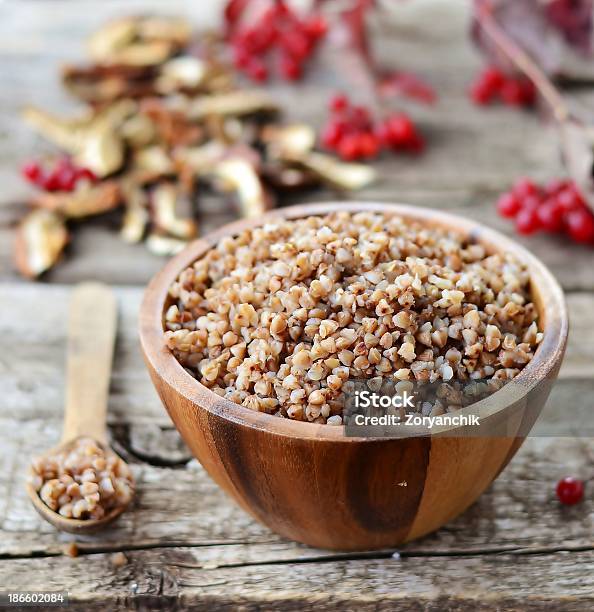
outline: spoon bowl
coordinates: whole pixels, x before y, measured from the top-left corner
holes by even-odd
[[[119,517],[127,508],[131,501],[113,508],[110,512],[100,519],[76,519],[64,517],[47,506],[40,497],[38,492],[31,483],[27,482],[26,487],[27,492],[35,509],[41,517],[50,523],[58,530],[79,535],[86,534],[92,534],[102,529]],[[50,455],[67,449],[77,440],[73,440],[60,444],[46,453]],[[106,450],[104,445],[97,442],[97,444]],[[108,449],[108,452],[116,454],[112,449]]]

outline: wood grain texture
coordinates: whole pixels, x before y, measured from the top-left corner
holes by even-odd
[[[318,560],[305,557],[299,561],[267,559],[270,547],[253,548],[253,558],[246,562],[226,561],[209,561],[210,554],[220,552],[220,547],[207,550],[180,547],[176,549],[157,549],[128,552],[128,565],[115,569],[108,555],[98,554],[72,559],[58,557],[28,560],[0,561],[0,568],[5,569],[7,578],[15,588],[41,588],[48,575],[54,576],[55,589],[65,589],[76,583],[80,592],[94,593],[93,599],[75,597],[70,609],[81,610],[173,609],[246,610],[316,611],[321,610],[368,611],[391,610],[440,612],[444,610],[479,611],[491,610],[527,612],[551,609],[562,612],[580,612],[591,608],[594,603],[594,553],[590,550],[572,552],[573,565],[568,565],[566,551],[535,554],[517,553],[434,557],[407,555],[395,560],[388,554],[383,558],[333,558]],[[235,547],[228,547],[229,556],[233,559]],[[529,584],[533,594],[527,598],[526,589]],[[89,562],[93,564],[94,572],[87,571]]]
[[[95,283],[81,283],[73,290],[68,317],[68,340],[67,351],[66,396],[64,420],[63,442],[69,442],[81,436],[89,436],[101,443],[106,443],[106,421],[112,364],[117,327],[117,308],[114,294],[108,286]]]
[[[276,210],[257,220],[244,220],[226,226],[195,242],[170,261],[149,284],[141,307],[139,324],[141,345],[154,386],[186,444],[210,474],[239,504],[267,526],[286,537],[317,547],[346,550],[374,549],[397,545],[435,530],[472,504],[515,454],[544,405],[562,362],[568,330],[567,312],[562,291],[548,270],[523,248],[490,229],[460,217],[399,204],[341,203],[333,204],[313,204]],[[327,427],[277,418],[247,409],[218,396],[188,375],[166,348],[163,337],[163,315],[168,306],[167,291],[180,272],[225,237],[280,218],[295,219],[345,210],[389,213],[472,237],[490,252],[511,252],[529,268],[533,298],[545,336],[534,357],[513,383],[471,409],[480,416],[481,425],[468,436],[463,428],[444,428],[444,432],[397,438],[346,438],[341,427]]]

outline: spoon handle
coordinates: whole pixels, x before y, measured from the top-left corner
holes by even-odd
[[[79,284],[73,291],[70,307],[68,336],[66,397],[63,436],[62,441],[66,442],[83,435],[89,436],[102,443],[107,442],[106,421],[109,387],[117,323],[117,306],[113,292],[108,286],[93,282]]]

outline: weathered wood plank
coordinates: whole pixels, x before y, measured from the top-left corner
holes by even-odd
[[[119,610],[168,606],[177,610],[195,609],[194,605],[207,606],[209,610],[355,610],[372,611],[397,609],[406,611],[473,610],[538,610],[579,611],[590,608],[594,603],[594,551],[571,553],[572,564],[568,563],[564,552],[534,556],[516,555],[495,555],[460,557],[409,557],[398,559],[349,559],[314,563],[272,562],[255,558],[252,562],[211,567],[203,549],[178,548],[128,552],[129,564],[115,568],[107,555],[101,554],[71,559],[60,557],[0,562],[0,568],[13,588],[30,589],[51,587],[70,591],[73,610]]]

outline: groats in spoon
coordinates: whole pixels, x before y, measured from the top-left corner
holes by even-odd
[[[54,456],[62,454],[69,456],[71,461],[76,459],[76,451],[89,454],[95,449],[101,454],[94,454],[98,472],[109,467],[126,477],[125,495],[119,497],[119,502],[109,508],[101,518],[71,518],[62,515],[48,506],[40,496],[40,474],[34,471],[27,485],[28,493],[35,508],[42,517],[60,530],[80,534],[91,533],[104,527],[118,517],[126,508],[133,496],[133,483],[128,466],[107,444],[106,418],[110,377],[117,323],[117,310],[115,298],[110,288],[98,283],[82,283],[74,289],[70,308],[68,337],[66,397],[63,435],[61,443],[36,461],[36,465],[55,465]],[[117,495],[118,482],[112,493],[113,479],[106,478],[99,486],[110,495]],[[95,502],[98,494],[95,484],[76,483],[75,488],[86,486]],[[82,481],[96,482],[97,478],[86,479],[83,475]]]

